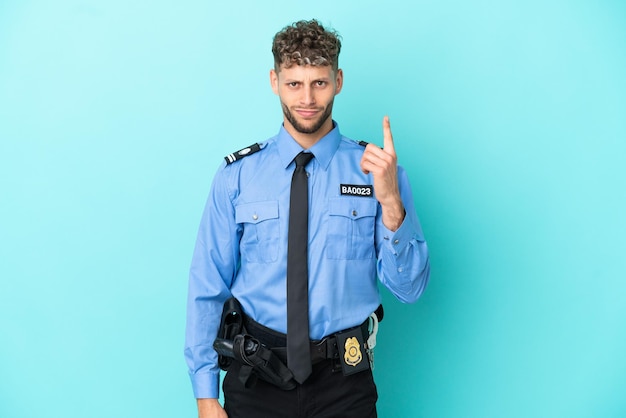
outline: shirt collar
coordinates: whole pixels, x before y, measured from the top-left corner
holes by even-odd
[[[341,140],[341,136],[338,125],[334,120],[333,122],[333,129],[326,135],[319,140],[309,151],[313,153],[317,161],[322,168],[326,170],[339,146]],[[297,154],[304,150],[285,129],[282,124],[276,140],[279,145],[278,149],[281,162],[286,169],[294,159]]]

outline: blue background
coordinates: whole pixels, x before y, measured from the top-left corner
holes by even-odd
[[[471,1],[292,1],[252,2],[77,0],[2,0],[0,8],[0,417],[192,417],[196,410],[182,357],[187,273],[198,223],[212,176],[224,155],[277,133],[281,117],[279,103],[269,88],[270,48],[273,33],[297,19],[315,17],[339,30],[345,42],[339,65],[345,70],[345,87],[335,104],[335,115],[345,135],[382,144],[381,118],[389,113],[400,161],[412,180],[416,204],[431,249],[432,279],[426,294],[414,305],[401,305],[385,293],[387,316],[381,328],[376,354],[380,417],[626,417],[626,220],[626,4],[620,1]]]

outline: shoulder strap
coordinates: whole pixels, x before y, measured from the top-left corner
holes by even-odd
[[[254,154],[262,149],[259,143],[254,144],[240,150],[230,154],[224,157],[227,165],[231,164],[247,156]]]

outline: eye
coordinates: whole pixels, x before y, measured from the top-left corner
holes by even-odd
[[[293,88],[297,87],[299,83],[294,81],[295,82],[291,82],[287,83],[287,86]]]
[[[326,86],[327,82],[322,80],[317,80],[319,81],[316,81],[315,85],[318,87],[322,87]]]

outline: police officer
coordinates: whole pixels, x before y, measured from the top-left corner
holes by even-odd
[[[273,42],[274,67],[270,72],[271,88],[281,101],[283,122],[276,136],[228,156],[216,173],[200,225],[190,273],[185,354],[200,417],[375,417],[377,394],[370,367],[364,367],[367,345],[355,338],[339,339],[343,331],[359,329],[379,306],[378,280],[402,302],[412,303],[421,295],[429,279],[428,249],[413,204],[413,197],[405,171],[398,165],[388,117],[383,118],[383,148],[343,137],[332,115],[334,97],[342,91],[344,74],[337,64],[341,43],[338,35],[315,20],[297,22],[276,33]],[[217,335],[224,302],[233,296],[238,301],[251,327],[245,331],[268,346],[284,344],[288,328],[287,296],[288,242],[290,213],[290,192],[296,164],[295,157],[303,151],[313,154],[305,165],[308,193],[308,236],[305,240],[308,277],[308,332],[314,352],[320,341],[334,341],[323,353],[333,358],[313,360],[305,378],[290,389],[281,388],[262,379],[241,379],[243,364],[233,361],[224,380],[224,408],[218,403],[219,371],[214,343]],[[356,362],[362,371],[351,373]],[[332,345],[340,351],[331,356]],[[269,347],[279,353],[282,347]]]

